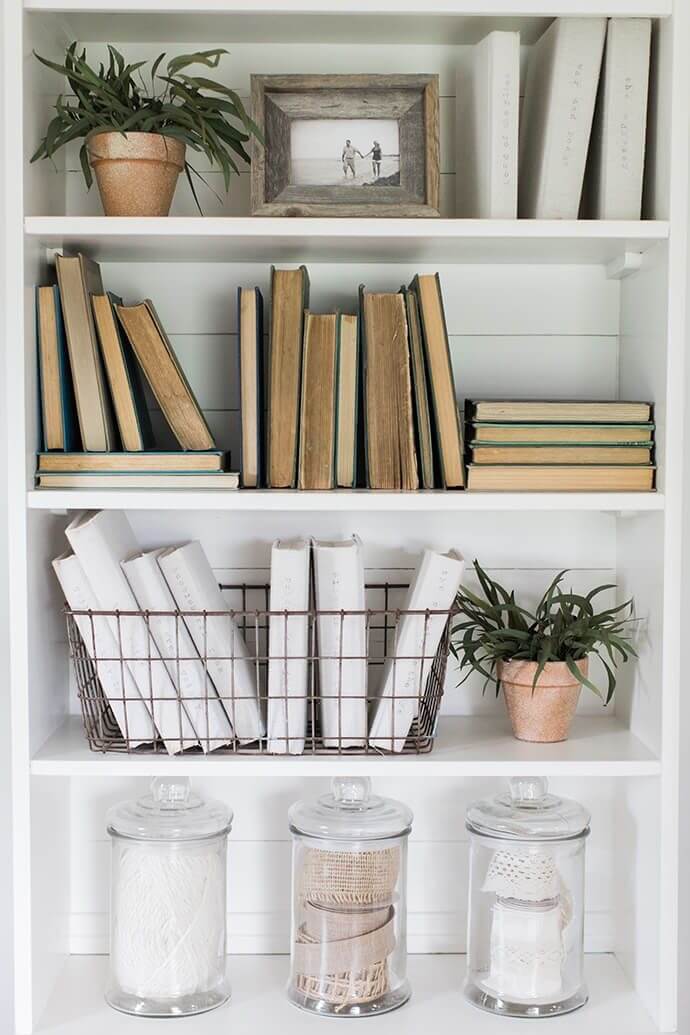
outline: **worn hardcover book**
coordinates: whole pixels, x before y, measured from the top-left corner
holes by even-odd
[[[142,303],[132,306],[115,305],[116,312],[157,401],[173,433],[184,450],[213,450],[215,444],[202,412],[159,320],[152,302],[147,300]]]
[[[150,613],[147,619],[149,629],[171,678],[179,692],[181,716],[185,715],[193,729],[193,735],[205,753],[232,743],[234,738],[232,727],[219,699],[214,684],[200,658],[184,622],[174,614],[177,605],[158,564],[161,549],[141,553],[122,562],[123,571],[140,607]],[[193,746],[192,741],[184,746]]]
[[[475,421],[495,421],[501,423],[509,421],[554,423],[559,422],[570,423],[581,421],[587,424],[598,421],[606,423],[648,423],[651,415],[651,404],[646,402],[628,401],[528,400],[479,400],[468,403],[470,420]]]
[[[268,681],[267,732],[268,740],[267,751],[277,754],[301,754],[304,750],[308,713],[314,714],[314,702],[308,699],[309,691],[308,671],[309,643],[310,545],[306,539],[284,541],[278,540],[273,543],[271,555]]]
[[[359,393],[359,346],[358,319],[356,315],[339,314],[337,387],[336,402],[336,485],[342,488],[352,488],[356,485],[357,468]]]
[[[123,448],[132,452],[152,449],[154,439],[150,416],[146,402],[140,370],[130,344],[122,332],[114,310],[114,305],[122,305],[122,299],[112,293],[92,296],[94,318]]]
[[[416,295],[418,304],[427,371],[429,394],[433,416],[432,431],[436,441],[436,450],[439,460],[440,478],[443,488],[455,489],[464,487],[463,445],[461,421],[459,415],[439,274],[415,276],[410,288]]]
[[[81,472],[38,472],[37,483],[40,488],[88,488],[97,490],[113,488],[120,489],[175,489],[186,490],[209,489],[225,491],[233,491],[239,488],[239,475],[235,472],[195,473],[197,472],[155,473],[143,471],[125,471],[121,472],[109,471]]]
[[[526,218],[551,219],[578,219],[586,162],[601,66],[607,19],[594,17],[567,17],[555,19],[533,47],[530,55],[521,120],[519,150],[519,216]]]
[[[447,612],[453,604],[463,576],[464,560],[461,554],[453,550],[447,553],[425,550],[404,606],[404,611],[422,612],[413,614],[405,613],[400,618],[393,656],[388,658],[385,664],[380,689],[372,710],[369,735],[369,746],[395,752],[402,752],[414,720],[418,713],[428,677],[448,619]]]
[[[317,635],[319,666],[319,713],[324,748],[342,748],[362,746],[366,743],[367,721],[367,662],[368,654],[365,585],[362,544],[356,535],[344,540],[313,540],[316,608],[320,612],[317,619]]]
[[[298,455],[303,343],[304,311],[308,307],[309,281],[307,269],[303,266],[296,269],[286,270],[272,269],[271,282],[271,315],[269,361],[268,483],[271,488],[294,488],[296,484]]]
[[[367,479],[370,489],[417,490],[419,485],[415,440],[407,321],[404,297],[399,293],[371,293],[360,287],[364,381],[364,407]]]
[[[195,646],[207,669],[238,739],[241,743],[251,742],[263,736],[265,729],[258,698],[254,662],[250,657],[246,644],[238,626],[231,614],[200,542],[194,541],[165,549],[158,555],[158,562],[180,611],[185,612],[184,619]]]
[[[89,579],[101,610],[108,611],[137,612],[138,604],[121,568],[121,562],[139,551],[139,544],[123,511],[110,510],[85,512],[76,517],[66,529],[66,537]],[[145,619],[138,614],[107,615],[107,620],[118,645],[117,657],[125,658],[141,697],[145,700],[168,753],[173,754],[185,749],[192,734],[191,727],[183,723],[181,736],[181,719],[176,688],[150,635]]]
[[[44,443],[46,450],[74,450],[80,448],[80,441],[77,410],[61,307],[59,290],[57,286],[36,287],[37,326],[41,412]]]
[[[78,452],[40,453],[38,459],[38,472],[87,473],[109,472],[116,473],[136,472],[163,473],[179,473],[184,472],[201,473],[224,472],[229,454],[222,451],[196,452],[170,451],[147,451],[134,453],[120,452],[90,454]]]
[[[530,445],[524,446],[513,444],[502,446],[495,446],[483,444],[472,444],[470,448],[472,459],[475,464],[627,464],[637,465],[649,463],[651,454],[651,444],[638,446],[623,445],[619,446],[583,445]]]
[[[94,664],[102,690],[122,734],[131,748],[156,741],[158,733],[150,711],[140,693],[128,664],[121,661],[122,650],[107,618],[97,614],[75,615],[75,621],[87,653]],[[78,558],[74,554],[66,553],[51,562],[69,608],[75,611],[100,611],[102,606],[93,589]]]
[[[240,288],[238,290],[239,336],[239,361],[241,456],[241,476],[243,488],[256,488],[264,485],[264,418],[263,321],[263,299],[259,288]]]
[[[610,18],[608,22],[605,53],[595,115],[586,175],[584,215],[589,219],[640,220],[641,211],[646,134],[651,41],[651,18]]]
[[[520,37],[518,32],[492,31],[473,47],[470,63],[461,63],[457,73],[456,168],[463,171],[456,176],[456,216],[466,218],[486,218],[513,219],[517,216],[518,127],[520,72]]]
[[[91,295],[104,293],[99,265],[81,254],[76,256],[56,255],[56,267],[80,430],[83,447],[90,451],[105,451],[117,448],[117,436],[111,402],[95,328],[91,302]]]
[[[325,490],[335,487],[336,380],[337,372],[338,338],[338,314],[317,315],[306,310],[304,326],[303,369],[301,396],[298,487],[303,490]]]
[[[518,422],[504,423],[475,421],[470,427],[475,443],[499,444],[503,443],[528,444],[534,443],[553,444],[601,444],[622,445],[651,442],[655,426],[652,422],[637,424],[533,423]]]
[[[590,491],[608,492],[623,491],[649,491],[653,489],[655,467],[648,465],[637,466],[629,465],[539,465],[521,466],[481,465],[471,464],[468,469],[468,488],[472,490],[489,491],[541,491],[545,492]]]
[[[422,488],[431,490],[435,487],[434,464],[434,445],[432,433],[430,407],[425,359],[417,296],[414,292],[404,287],[400,289],[405,299],[409,337],[410,357],[414,402],[415,439],[420,467],[420,479]]]

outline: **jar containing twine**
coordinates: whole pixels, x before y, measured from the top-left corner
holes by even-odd
[[[113,807],[107,815],[107,828],[112,840],[112,866],[110,932],[110,968],[106,999],[116,1010],[142,1016],[183,1016],[208,1011],[230,998],[225,973],[226,904],[226,849],[233,814],[222,802],[203,802],[191,792],[188,779],[153,779],[149,795]]]

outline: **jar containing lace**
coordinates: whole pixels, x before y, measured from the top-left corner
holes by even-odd
[[[369,778],[334,778],[331,792],[314,802],[296,802],[288,812],[293,841],[293,886],[291,971],[287,998],[298,1007],[321,1015],[355,1017],[387,1012],[404,1004],[411,995],[406,975],[406,850],[413,814],[403,803],[371,795]]]
[[[511,779],[509,793],[469,806],[466,825],[471,837],[470,883],[468,917],[468,957],[465,993],[470,1002],[494,1013],[524,1017],[554,1016],[575,1010],[588,1000],[583,971],[584,869],[585,840],[589,832],[590,815],[579,803],[547,793],[547,780],[536,778]]]
[[[153,779],[149,795],[114,806],[107,814],[107,830],[112,839],[111,909],[110,914],[110,965],[106,1001],[114,1008],[129,1014],[160,1017],[190,1015],[207,1011],[225,1002],[230,995],[225,973],[226,906],[226,849],[233,813],[222,802],[204,802],[191,791],[188,779]]]

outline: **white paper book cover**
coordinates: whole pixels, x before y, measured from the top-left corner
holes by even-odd
[[[524,218],[559,219],[577,219],[579,211],[606,29],[606,18],[557,18],[532,48],[529,59],[520,130],[519,157],[519,215]]]
[[[150,712],[142,700],[135,682],[127,666],[120,662],[120,651],[107,619],[102,616],[79,615],[74,618],[88,655],[94,663],[103,692],[122,734],[132,747],[156,741],[157,733]],[[102,609],[77,557],[72,554],[65,554],[53,560],[52,564],[67,603],[72,610],[85,611],[96,611]]]
[[[288,613],[270,615],[269,622],[268,707],[267,723],[268,733],[268,752],[280,754],[301,754],[304,750],[309,704],[307,700],[308,687],[309,621],[307,613],[289,613],[309,611],[310,546],[306,540],[299,539],[290,541],[275,541],[271,553],[270,610]]]
[[[265,729],[258,701],[254,661],[249,660],[246,644],[231,614],[206,556],[199,542],[194,541],[161,551],[158,562],[179,609],[188,612],[222,612],[218,614],[185,615],[184,619],[196,648],[207,667],[212,680],[237,737],[244,744],[264,736]]]
[[[319,690],[321,730],[324,747],[357,747],[366,744],[367,722],[367,699],[368,651],[366,614],[318,615],[317,632],[319,664]],[[316,606],[319,611],[366,611],[364,567],[361,541],[356,535],[345,540],[325,541],[313,540]]]
[[[369,736],[369,745],[389,751],[402,751],[413,721],[418,713],[419,702],[447,621],[447,614],[402,614],[398,628],[394,653],[385,664],[380,689],[373,713]],[[454,549],[445,554],[426,549],[407,596],[404,611],[447,611],[452,605],[461,582],[464,568],[464,558]]]
[[[171,614],[151,614],[148,619],[149,629],[173,681],[179,690],[182,705],[203,750],[208,752],[233,742],[232,727],[220,701],[210,676],[202,662],[185,624],[178,616]],[[176,610],[176,604],[157,561],[162,549],[142,553],[122,563],[124,573],[141,608],[153,612],[168,612]]]
[[[608,23],[605,53],[592,133],[592,140],[586,175],[584,215],[588,218],[639,220],[641,213],[645,151],[651,40],[651,20],[646,18],[611,18]]]
[[[520,38],[517,32],[493,31],[472,48],[471,58],[459,64],[456,82],[456,215],[462,218],[484,218],[513,219],[517,217],[519,88],[520,82]]]
[[[66,535],[87,576],[102,610],[138,611],[138,604],[121,568],[121,561],[139,551],[140,547],[125,514],[120,511],[83,512],[66,528]],[[152,709],[155,723],[169,753],[180,752],[180,713],[178,694],[141,615],[124,614],[119,616],[108,616],[107,620],[135,681],[141,696]]]

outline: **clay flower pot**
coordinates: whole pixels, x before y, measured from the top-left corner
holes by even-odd
[[[517,739],[531,742],[552,743],[566,740],[576,709],[581,690],[581,686],[569,671],[565,662],[547,662],[533,690],[534,677],[538,666],[537,662],[515,660],[499,663],[498,672],[514,734]],[[574,662],[584,676],[588,676],[588,658]]]
[[[125,134],[117,132],[102,132],[91,137],[88,142],[89,161],[94,170],[105,214],[109,216],[168,216],[179,174],[184,168],[186,147],[183,143],[171,137],[152,133],[132,132]]]

